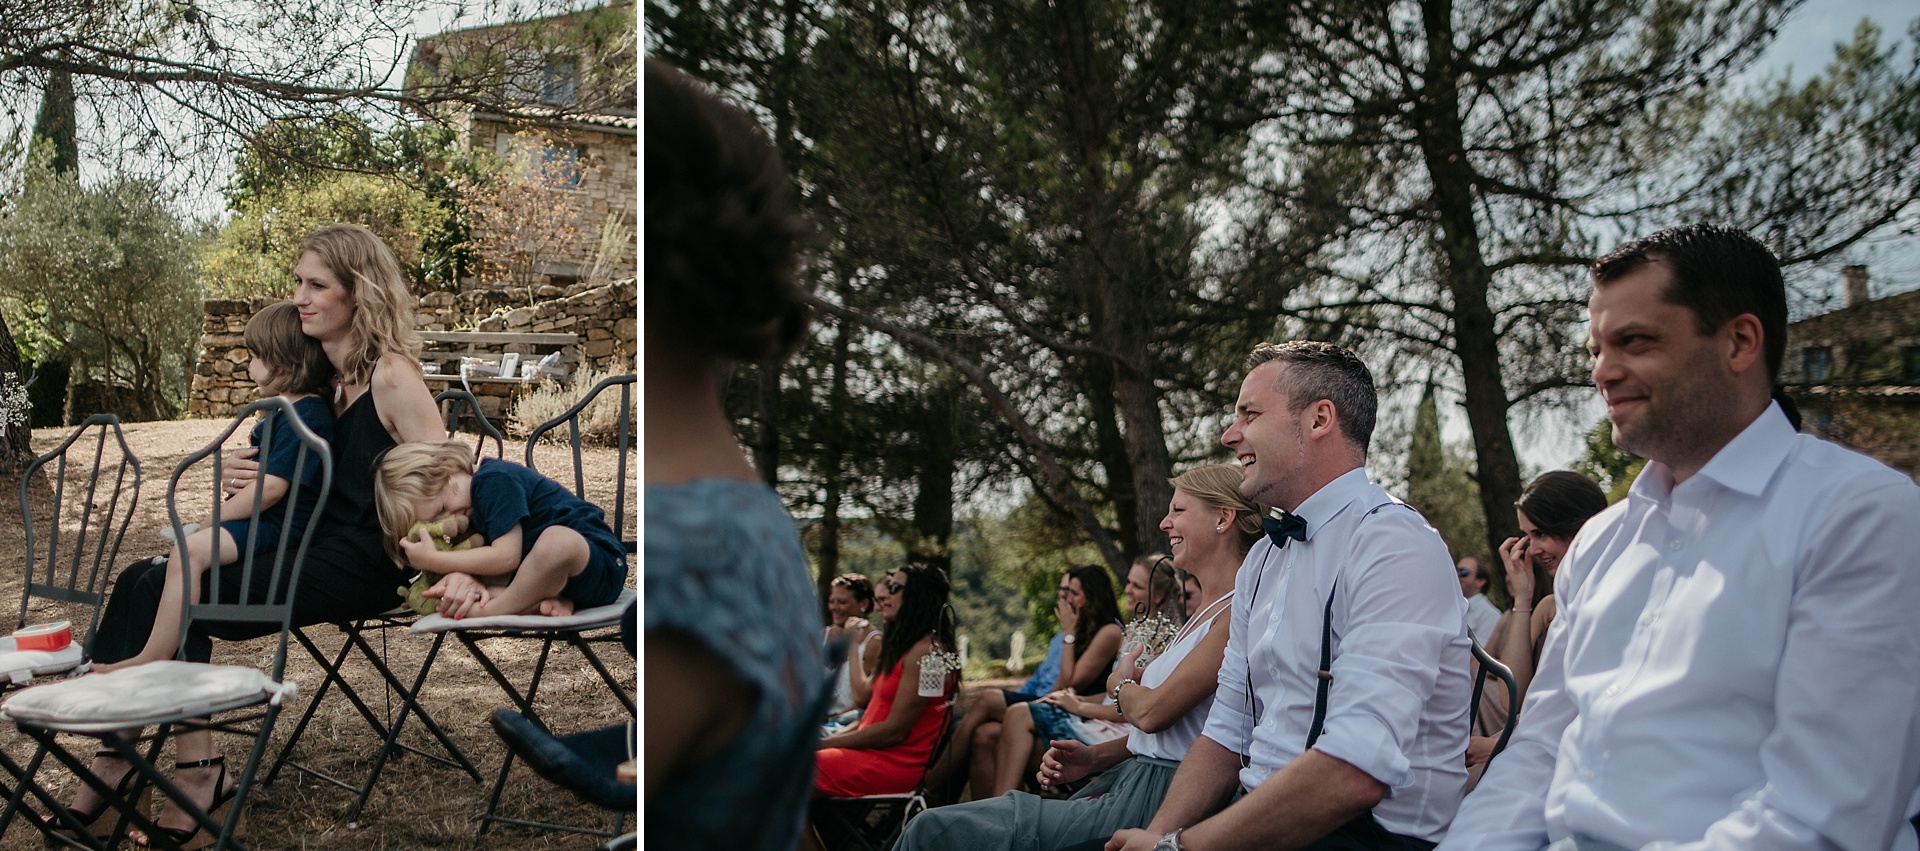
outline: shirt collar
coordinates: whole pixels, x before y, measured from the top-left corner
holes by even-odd
[[[1796,433],[1777,402],[1770,402],[1766,410],[1715,454],[1692,478],[1711,480],[1730,490],[1754,496],[1761,495],[1791,449]],[[1632,495],[1663,501],[1671,496],[1674,485],[1670,468],[1659,462],[1650,462],[1628,491]]]
[[[1310,540],[1325,523],[1341,513],[1343,509],[1363,495],[1369,482],[1363,467],[1356,467],[1328,483],[1301,503],[1294,513],[1307,521],[1306,540]]]

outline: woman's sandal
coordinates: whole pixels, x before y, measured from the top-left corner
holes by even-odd
[[[175,770],[220,767],[214,786],[216,791],[211,804],[207,809],[209,817],[217,824],[223,824],[236,793],[236,788],[227,786],[227,774],[223,756],[183,763],[176,763]],[[197,823],[190,829],[158,827],[172,843],[187,851],[195,851],[214,845],[218,838],[216,834],[203,832],[201,825]],[[137,830],[130,833],[136,847],[152,847],[144,833]],[[244,813],[235,826],[233,836],[238,839],[244,835]]]
[[[110,835],[117,827],[122,814],[112,806],[111,801],[103,799],[94,811],[88,812],[72,808],[67,809],[95,840],[94,844],[102,844],[108,841]],[[129,764],[126,771],[114,788],[115,797],[126,797],[131,785],[138,781],[139,773]],[[45,818],[46,823],[59,825],[49,829],[72,841],[86,843],[71,825],[49,816]],[[148,787],[142,789],[138,799],[133,804],[143,817],[148,816]],[[95,753],[96,758],[106,757],[125,760],[119,753],[111,750],[100,750]],[[47,847],[70,847],[49,837],[46,841]]]

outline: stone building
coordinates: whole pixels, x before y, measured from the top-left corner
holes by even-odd
[[[1790,324],[1781,380],[1802,411],[1805,431],[1857,448],[1911,474],[1920,472],[1920,291],[1905,292],[1877,299],[1871,298],[1866,266],[1847,266],[1843,271],[1845,298],[1842,309]]]
[[[483,79],[498,107],[484,109],[468,106],[440,117],[454,128],[462,147],[493,154],[521,175],[521,186],[507,188],[494,202],[473,210],[472,233],[484,256],[495,258],[490,283],[532,286],[630,278],[636,274],[637,186],[637,113],[634,12],[631,0],[618,0],[601,7],[527,22],[456,30],[421,38],[410,61],[409,87]]]

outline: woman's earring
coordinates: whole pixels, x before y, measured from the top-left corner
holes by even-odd
[[[1216,532],[1224,532],[1225,527],[1224,524],[1216,525]]]

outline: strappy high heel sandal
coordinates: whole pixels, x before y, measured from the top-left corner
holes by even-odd
[[[222,825],[236,796],[236,788],[227,785],[227,773],[223,756],[215,756],[201,760],[175,764],[176,771],[183,769],[208,768],[218,766],[220,770],[214,785],[215,793],[207,812],[214,823]],[[198,822],[190,829],[160,827],[172,844],[176,844],[184,851],[196,851],[213,845],[218,838],[217,834],[204,831]],[[136,829],[130,833],[135,845],[142,848],[152,847],[146,835]],[[244,837],[244,812],[235,826],[234,838]]]
[[[121,813],[114,809],[110,801],[103,799],[95,809],[90,812],[68,807],[70,813],[80,822],[84,824],[86,832],[94,838],[94,842],[85,844],[101,844],[107,841],[121,818]],[[139,779],[139,774],[130,763],[114,789],[115,796],[125,798],[131,787]],[[50,830],[72,841],[86,843],[80,838],[79,831],[51,816],[46,816],[44,820],[50,824],[60,824]],[[150,787],[145,787],[133,805],[144,817],[149,815],[148,794]],[[118,752],[102,749],[93,754],[97,758],[125,759]],[[68,846],[49,837],[45,843],[48,848],[63,848]]]

